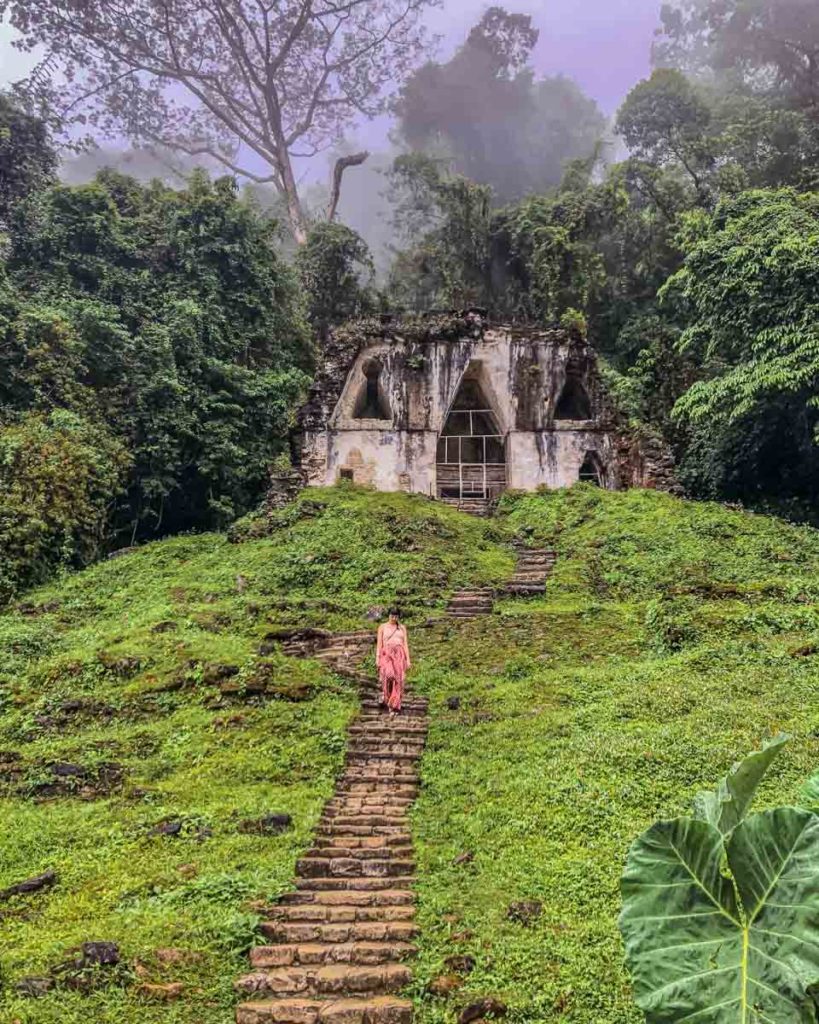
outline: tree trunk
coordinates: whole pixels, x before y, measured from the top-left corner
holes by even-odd
[[[283,190],[287,204],[288,218],[294,239],[299,246],[304,245],[307,239],[307,226],[290,160],[290,156],[285,146],[281,145],[279,149],[279,166]]]

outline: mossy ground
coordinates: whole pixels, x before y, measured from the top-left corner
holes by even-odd
[[[760,805],[793,800],[801,782],[819,766],[819,652],[819,597],[819,532],[710,505],[688,503],[654,493],[611,494],[583,486],[564,493],[507,498],[500,525],[519,536],[556,547],[559,559],[545,599],[500,602],[494,617],[424,638],[416,678],[431,700],[430,744],[423,763],[424,788],[413,815],[418,847],[422,950],[415,986],[422,1022],[450,1020],[452,1006],[491,992],[509,1003],[511,1021],[574,1021],[586,1024],[635,1024],[643,1018],[631,1001],[617,928],[620,873],[630,842],[653,821],[687,811],[696,790],[712,786],[733,761],[781,729],[795,735],[760,796]],[[477,965],[454,1000],[438,1000],[424,991],[452,954],[472,955]],[[508,919],[509,904],[523,899],[542,902],[542,916],[526,925]],[[461,698],[459,710],[448,710],[446,697]],[[453,863],[465,851],[475,855],[469,863]]]
[[[61,874],[54,889],[0,903],[1,1021],[29,1024],[229,1024],[234,981],[256,929],[253,899],[274,897],[287,886],[344,755],[344,731],[357,703],[351,688],[317,664],[257,653],[270,626],[321,625],[336,630],[364,627],[368,608],[399,600],[408,611],[415,658],[413,686],[431,696],[431,741],[423,762],[425,787],[414,812],[422,935],[414,992],[421,1022],[448,1021],[471,995],[497,994],[508,1002],[512,1021],[635,1022],[616,927],[619,875],[629,843],[651,820],[686,810],[692,795],[768,734],[787,728],[795,737],[765,785],[761,803],[787,800],[819,761],[819,618],[819,531],[651,493],[609,494],[584,485],[567,492],[506,498],[495,521],[476,521],[423,499],[342,489],[307,493],[272,519],[270,536],[235,546],[216,536],[179,538],[147,547],[26,596],[22,607],[0,616],[0,751],[18,753],[18,772],[1,782],[0,889],[51,866]],[[545,599],[500,602],[492,618],[418,628],[457,586],[498,583],[512,572],[509,538],[556,546],[560,558]],[[85,939],[117,940],[132,974],[90,995],[60,991],[40,1001],[18,998],[13,985],[22,974],[40,973]],[[92,774],[113,761],[123,777],[108,796],[41,795],[54,761],[80,762]],[[477,964],[462,990],[447,1001],[430,996],[425,988],[452,954],[472,954]],[[267,812],[292,813],[293,830],[268,839],[241,834],[236,824]],[[183,981],[186,995],[174,1004],[154,1004],[137,995],[135,971],[151,981]],[[267,695],[220,694],[219,667],[237,670],[230,682],[268,679]],[[526,926],[507,919],[508,905],[524,898],[543,902],[542,917]],[[162,967],[154,952],[169,945],[191,952],[188,963]],[[153,824],[176,816],[185,822],[180,837],[149,836]],[[452,861],[465,850],[475,857],[458,867]],[[65,702],[86,702],[68,714]]]
[[[0,618],[0,890],[52,867],[60,881],[53,889],[0,902],[0,1022],[30,1024],[224,1024],[232,1018],[232,981],[244,970],[259,918],[252,901],[273,898],[290,886],[296,857],[307,845],[344,758],[346,727],[358,704],[355,692],[317,663],[257,653],[270,627],[320,625],[334,630],[375,628],[365,615],[372,606],[399,600],[415,618],[425,618],[457,584],[496,582],[510,572],[511,556],[491,539],[493,528],[425,500],[342,489],[305,494],[269,524],[269,537],[235,545],[216,535],[177,538],[147,546],[32,593]],[[42,975],[86,939],[117,941],[125,964],[119,980],[90,994],[60,991],[38,1000],[17,997],[14,986],[22,975]],[[271,813],[290,813],[294,827],[278,837],[242,834],[239,823]],[[142,982],[184,982],[186,994],[174,1003],[157,1003],[136,994]],[[54,763],[78,765],[87,775],[69,778],[64,791],[52,792]],[[154,954],[168,946],[187,951],[186,961],[163,966]],[[150,835],[157,823],[182,821],[181,836]],[[114,790],[104,794],[115,764]]]

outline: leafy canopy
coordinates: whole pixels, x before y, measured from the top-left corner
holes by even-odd
[[[274,248],[274,226],[238,197],[234,181],[195,175],[186,190],[174,191],[155,183],[147,188],[109,171],[83,187],[56,186],[18,213],[8,264],[8,298],[2,323],[6,339],[0,354],[0,419],[12,423],[20,414],[66,409],[94,423],[104,424],[133,456],[126,494],[114,518],[125,537],[220,525],[251,507],[264,487],[270,458],[284,445],[291,409],[306,381],[310,358],[299,287]]]
[[[126,3],[79,4],[69,0],[0,0],[0,19],[7,18],[21,34],[20,46],[28,50],[41,47],[48,55],[29,84],[35,92],[45,92],[67,128],[80,123],[104,139],[127,137],[137,145],[157,145],[192,156],[206,155],[252,180],[270,182],[285,199],[290,226],[298,242],[306,239],[307,224],[293,162],[299,156],[317,154],[340,139],[345,129],[360,115],[373,116],[384,109],[390,86],[413,66],[426,43],[421,16],[435,0],[283,0],[271,5],[248,0],[217,0],[211,5],[192,0],[138,0]],[[337,187],[350,159],[336,163]]]

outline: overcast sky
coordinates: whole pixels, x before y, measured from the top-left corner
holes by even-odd
[[[583,89],[597,101],[606,114],[612,114],[630,87],[648,72],[649,54],[654,29],[658,22],[660,0],[512,0],[503,4],[507,9],[531,14],[540,33],[540,40],[534,56],[536,69],[543,74],[562,73],[574,78]],[[482,0],[445,0],[443,8],[430,12],[430,28],[443,36],[438,57],[446,57],[458,46],[489,4]],[[13,34],[8,25],[0,24],[0,86],[26,75],[32,59],[15,51],[11,45]]]

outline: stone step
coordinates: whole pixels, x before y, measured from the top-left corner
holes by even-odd
[[[324,877],[320,876],[296,877],[294,881],[295,886],[298,891],[324,892],[331,891],[379,891],[394,888],[408,891],[415,882],[415,878],[411,875],[396,875],[391,874],[381,876],[377,875],[342,877]]]
[[[406,904],[362,905],[309,903],[280,905],[269,909],[266,913],[268,920],[262,926],[263,932],[266,923],[292,923],[343,924],[364,923],[382,924],[395,923],[413,923],[415,916],[415,905],[411,902]]]
[[[403,964],[389,963],[372,966],[351,966],[336,964],[317,967],[286,967],[257,971],[244,976],[236,984],[237,991],[249,995],[276,996],[339,996],[369,993],[380,995],[398,992],[411,981],[411,970]]]
[[[404,700],[402,704],[402,720],[408,719],[416,722],[424,720],[428,710],[428,701]],[[389,716],[381,702],[380,697],[365,697],[361,702],[362,711],[370,715],[377,715],[385,720],[390,721]]]
[[[373,751],[363,753],[349,753],[347,759],[347,764],[351,766],[364,765],[383,762],[387,763],[394,762],[399,762],[404,765],[411,765],[417,763],[419,759],[419,755],[415,753],[398,753],[394,754],[385,752]]]
[[[418,760],[423,755],[424,747],[423,743],[392,741],[388,738],[382,739],[374,738],[369,740],[359,739],[348,745],[347,752],[348,756],[357,756],[371,754],[404,756],[409,755]]]
[[[309,859],[338,857],[342,858],[366,860],[395,858],[407,860],[412,859],[413,849],[411,845],[403,846],[381,847],[372,848],[368,847],[342,847],[338,846],[314,847],[308,850],[304,856]]]
[[[305,856],[298,860],[296,866],[296,874],[298,878],[314,880],[359,880],[382,879],[390,877],[403,877],[414,874],[415,866],[412,860],[405,858],[382,857],[369,859],[360,857],[315,857]]]
[[[400,835],[406,831],[406,821],[403,825],[399,822],[373,825],[369,824],[342,824],[337,819],[331,823],[320,823],[316,833],[317,837],[358,837],[395,836]]]
[[[296,966],[309,966],[335,964],[349,964],[355,966],[369,966],[394,963],[407,959],[415,954],[417,948],[409,942],[394,940],[364,940],[332,943],[316,942],[303,942],[288,944],[279,944],[253,947],[250,952],[250,962],[253,969],[266,969]]]
[[[382,849],[406,846],[411,846],[411,837],[409,830],[392,836],[332,836],[323,838],[319,837],[316,841],[316,846],[331,848],[343,847],[349,849]]]
[[[336,793],[340,796],[374,796],[385,795],[393,797],[407,797],[413,800],[418,796],[419,788],[418,783],[361,781],[351,778],[349,782],[339,782],[336,788]]]
[[[301,888],[296,891],[284,894],[280,899],[280,906],[288,906],[294,904],[305,904],[365,907],[363,906],[382,907],[414,904],[414,895],[411,888],[395,885],[391,888],[372,886],[366,889],[351,889],[347,891]]]
[[[342,826],[398,826],[401,831],[407,828],[406,815],[398,813],[393,814],[379,813],[362,813],[358,814],[346,814],[320,818],[319,827],[324,828],[331,826],[339,830],[334,834],[340,834],[343,830]]]
[[[242,1003],[236,1009],[235,1024],[412,1024],[413,1006],[411,1001],[384,996],[367,999],[335,999],[328,1001],[314,1001],[298,999],[287,999]]]
[[[324,815],[328,820],[337,817],[346,817],[359,814],[407,814],[414,801],[413,797],[390,797],[384,794],[379,794],[380,798],[369,798],[365,795],[357,794],[348,794],[344,797],[333,798],[324,808]]]
[[[395,921],[353,921],[346,923],[327,923],[311,921],[294,921],[266,921],[261,924],[260,930],[271,942],[287,944],[296,943],[337,943],[341,944],[356,942],[410,942],[419,935],[420,928],[415,922],[403,920]]]
[[[374,772],[366,768],[354,766],[346,769],[340,780],[340,784],[353,783],[384,783],[385,775],[381,772]],[[399,773],[392,773],[387,777],[389,782],[401,785],[417,785],[419,776],[417,770],[413,769]]]
[[[400,718],[392,718],[385,716],[368,715],[359,717],[349,729],[349,734],[353,736],[362,735],[373,735],[374,733],[392,735],[401,735],[405,734],[412,737],[424,738],[428,731],[427,725],[420,722],[416,723]]]

